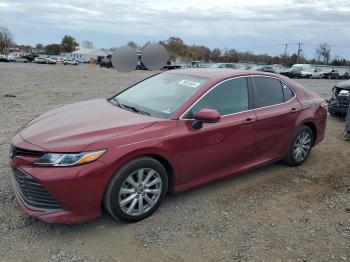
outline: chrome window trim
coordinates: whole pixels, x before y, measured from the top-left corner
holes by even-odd
[[[188,120],[192,121],[196,119],[188,119],[183,117],[201,100],[201,99],[219,85],[227,81],[242,78],[246,78],[247,81],[249,79],[247,78],[258,77],[262,77],[276,79],[278,80],[285,85],[292,91],[293,95],[293,97],[287,101],[281,103],[268,106],[250,109],[244,111],[223,115],[222,114],[220,118],[229,116],[243,113],[261,109],[272,107],[279,105],[282,105],[290,102],[296,98],[296,95],[294,91],[286,82],[281,79],[277,77],[264,75],[248,75],[244,76],[239,76],[226,79],[216,84],[208,90],[191,105],[179,118],[179,120]],[[247,82],[247,89],[249,93],[249,85]],[[254,93],[253,96],[254,98]]]

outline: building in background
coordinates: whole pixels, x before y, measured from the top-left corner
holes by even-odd
[[[70,53],[61,53],[61,56],[64,56],[68,58],[72,58],[81,59],[101,61],[103,59],[107,58],[107,56],[112,54],[114,52],[113,51],[106,49],[91,49],[84,48],[80,49]]]

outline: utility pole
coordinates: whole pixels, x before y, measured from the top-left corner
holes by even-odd
[[[285,65],[287,65],[287,56],[286,58],[288,45],[287,43],[283,45],[285,45],[284,57]]]
[[[300,57],[300,55],[302,51],[301,47],[302,43],[298,42],[300,43],[296,43],[298,44],[298,52],[297,59],[297,63],[299,63]]]

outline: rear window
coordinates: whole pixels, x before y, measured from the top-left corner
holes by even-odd
[[[285,102],[291,100],[294,96],[294,94],[292,90],[286,85],[282,83],[284,98],[284,100]]]
[[[254,102],[255,108],[259,108],[273,105],[283,103],[284,101],[284,96],[281,83],[278,79],[276,79],[268,77],[263,77],[255,76],[257,77],[253,77],[254,85]]]

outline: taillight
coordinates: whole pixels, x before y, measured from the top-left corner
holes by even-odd
[[[320,107],[321,107],[325,109],[327,109],[328,105],[327,101],[323,101],[320,103]]]

